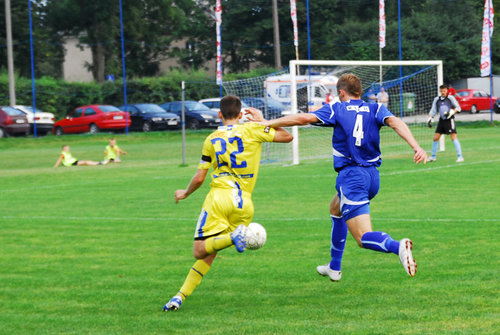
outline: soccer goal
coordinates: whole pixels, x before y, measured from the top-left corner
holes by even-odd
[[[389,97],[388,108],[395,115],[402,118],[411,129],[414,135],[423,147],[431,140],[434,130],[426,126],[427,116],[433,100],[439,93],[439,87],[443,82],[442,61],[359,61],[293,60],[288,69],[271,75],[223,83],[227,93],[240,96],[249,105],[262,110],[266,118],[273,118],[288,114],[308,112],[316,110],[329,101],[337,99],[336,81],[343,73],[353,73],[360,77],[363,85],[363,99],[368,101],[384,90]],[[263,160],[299,164],[301,160],[331,157],[331,128],[307,126],[291,128],[295,139],[290,146],[279,144],[270,144],[263,151]],[[383,128],[381,132],[381,145],[384,156],[411,153],[411,149],[393,130]]]

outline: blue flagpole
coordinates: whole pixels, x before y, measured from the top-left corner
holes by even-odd
[[[124,46],[124,42],[123,21],[123,15],[122,4],[122,0],[119,0],[120,13],[120,17],[121,39],[121,43],[122,59],[123,81],[124,98],[126,125],[126,134],[128,134],[128,120],[127,103],[127,95],[126,74],[125,53]]]
[[[398,22],[399,42],[399,60],[402,61],[402,46],[401,25],[401,4],[400,0],[398,0]],[[403,116],[403,97],[402,76],[403,78],[402,71],[402,67],[400,64],[399,68],[399,72],[400,90],[400,113],[401,119]]]
[[[33,133],[35,138],[37,137],[36,114],[36,101],[35,80],[34,59],[33,44],[33,40],[32,17],[32,8],[31,10],[32,1],[28,0],[29,4],[29,18],[30,40],[30,47],[31,69],[32,92],[33,123]]]

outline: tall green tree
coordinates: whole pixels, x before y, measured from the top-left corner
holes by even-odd
[[[34,53],[35,73],[37,77],[48,75],[57,77],[61,76],[63,55],[61,36],[48,25],[45,9],[44,1],[32,1],[32,12],[33,34]],[[29,77],[31,73],[30,42],[29,19],[28,1],[11,1],[11,15],[13,40],[14,64],[15,70],[20,76]],[[5,0],[0,0],[0,60],[0,69],[7,69],[7,64],[6,31],[5,20]]]
[[[161,57],[166,57],[176,50],[170,50],[172,41],[183,38],[184,34],[195,34],[199,29],[200,22],[206,19],[202,9],[194,2],[190,0],[123,0],[123,15],[125,48],[127,72],[132,76],[151,76],[157,74]],[[106,73],[121,74],[121,41],[119,7],[119,0],[46,0],[48,21],[53,28],[65,35],[78,37],[82,46],[86,45],[90,47],[92,54],[92,63],[88,65],[92,72],[95,80],[103,82]],[[194,62],[199,65],[203,60],[203,56]],[[190,37],[190,41],[196,42],[196,37]],[[186,56],[180,51],[176,55]]]

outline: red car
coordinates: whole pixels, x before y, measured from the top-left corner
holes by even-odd
[[[76,108],[76,109],[68,114],[65,119],[60,120],[55,123],[52,132],[56,135],[61,135],[65,133],[76,133],[89,132],[93,134],[105,129],[110,130],[119,130],[131,125],[131,120],[128,112],[120,111],[117,107],[109,105],[90,105]]]
[[[477,113],[481,110],[490,110],[490,95],[483,91],[476,89],[462,89],[457,91],[456,98],[462,110],[469,111],[472,113]],[[497,97],[493,97],[493,104],[497,99]]]
[[[24,113],[19,110],[12,107],[2,106],[0,109],[0,138],[5,137],[8,135],[20,134],[24,135],[28,135],[30,130],[30,126],[26,117]]]

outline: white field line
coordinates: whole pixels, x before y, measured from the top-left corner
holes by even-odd
[[[46,185],[29,187],[12,189],[0,189],[0,193],[11,192],[22,192],[34,190],[38,190],[59,188],[80,186],[99,185],[105,186],[111,183],[123,183],[123,180],[119,179],[115,180],[110,180],[93,182],[89,181],[78,183],[64,184]],[[428,167],[418,169],[398,171],[380,173],[381,176],[399,175],[404,174],[419,173],[442,169],[457,168],[466,166],[500,162],[500,158],[495,160],[490,160],[458,163],[440,166]],[[170,175],[164,176],[157,176],[141,178],[139,179],[150,179],[154,180],[169,179],[178,179],[178,176]],[[307,174],[302,176],[296,176],[293,178],[310,178],[318,175]],[[273,179],[281,177],[284,178],[289,178],[289,176],[285,174],[281,176],[272,176]],[[260,179],[268,177],[266,175],[262,175]],[[429,164],[436,164],[434,163],[426,163]],[[135,178],[136,180],[140,178]]]
[[[197,217],[193,216],[192,218],[180,217],[103,217],[67,216],[37,216],[21,215],[17,216],[11,215],[0,216],[0,220],[54,220],[59,222],[70,221],[124,221],[128,222],[133,221],[150,221],[157,222],[180,221],[196,221]],[[376,217],[371,220],[378,221],[403,222],[449,222],[453,223],[460,222],[500,222],[500,218],[496,219],[478,218],[473,218],[446,219],[440,218],[400,218]],[[264,222],[308,221],[326,221],[330,222],[330,216],[326,215],[321,218],[284,218],[260,219],[257,221]]]
[[[455,168],[472,165],[485,164],[489,163],[500,162],[500,158],[495,160],[488,160],[484,161],[468,162],[458,163],[440,166],[431,167],[418,169],[409,170],[397,171],[380,173],[381,176],[392,175],[415,173],[425,172],[435,170],[444,169]],[[431,163],[426,163],[429,164],[437,164],[433,162],[429,162]]]

